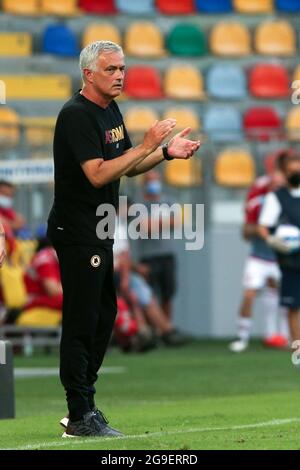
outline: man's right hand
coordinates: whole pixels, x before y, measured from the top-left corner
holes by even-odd
[[[166,137],[168,137],[176,125],[176,119],[166,119],[161,121],[156,121],[146,133],[144,137],[142,145],[149,154],[155,151],[158,147],[163,142]]]
[[[288,254],[292,251],[290,247],[286,242],[282,240],[278,237],[270,235],[266,240],[267,244],[273,249],[278,252],[282,254]]]

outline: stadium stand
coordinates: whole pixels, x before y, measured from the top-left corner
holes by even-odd
[[[271,107],[253,107],[248,109],[244,115],[244,127],[247,137],[259,140],[264,141],[281,138],[282,136],[281,121],[280,117],[275,109]]]
[[[76,36],[70,28],[64,25],[56,24],[47,26],[44,32],[43,43],[43,52],[53,54],[65,56],[76,56],[79,54],[79,50]]]
[[[267,13],[271,13],[273,10],[273,0],[233,0],[233,4],[234,8],[237,12],[249,14],[253,14],[257,13],[262,14]]]
[[[201,12],[210,13],[228,13],[232,12],[232,1],[230,0],[195,0],[196,8],[201,14]]]
[[[300,4],[299,0],[275,0],[276,9],[283,12],[290,13],[299,13],[300,11]]]
[[[16,56],[24,57],[32,55],[32,40],[31,35],[27,32],[13,33],[15,32],[0,32],[0,57],[18,57]]]
[[[154,67],[148,66],[134,66],[129,68],[126,75],[124,89],[125,94],[133,98],[140,99],[159,99],[163,97],[162,84],[160,73]]]
[[[249,90],[252,95],[259,98],[285,98],[289,96],[290,92],[290,83],[288,72],[282,64],[257,64],[251,70],[249,78]]]
[[[39,8],[40,4],[39,0],[3,0],[2,3],[2,7],[4,12],[13,14],[18,15],[35,15],[40,13],[40,9]]]
[[[85,29],[83,33],[82,42],[82,47],[86,47],[89,43],[100,40],[106,40],[114,42],[122,46],[122,40],[120,32],[118,28],[114,25],[110,23],[90,23]]]
[[[164,78],[164,89],[166,96],[175,99],[196,100],[200,100],[205,98],[204,84],[203,79],[201,72],[192,66],[176,66],[176,65],[166,70]]]
[[[12,109],[4,106],[0,106],[0,147],[13,147],[19,143],[20,135],[20,128],[19,130],[20,119],[19,115]]]
[[[210,96],[214,98],[225,99],[229,100],[242,99],[246,98],[247,94],[247,85],[246,76],[243,70],[239,65],[235,65],[234,63],[221,62],[211,66],[208,72],[206,81],[207,91]]]
[[[69,98],[72,89],[70,76],[61,74],[57,75],[53,74],[35,75],[6,75],[2,74],[1,79],[5,82],[6,88],[6,95],[7,99],[16,100],[50,100],[54,99],[61,100]]]
[[[156,25],[149,21],[138,21],[130,24],[125,34],[124,43],[125,53],[132,56],[143,57],[161,57],[165,55],[164,44],[164,39],[160,30]]]
[[[196,25],[188,23],[183,23],[179,22],[172,28],[167,37],[166,42],[167,48],[170,53],[176,56],[202,56],[207,53],[206,38],[204,32]]]
[[[254,38],[255,48],[258,53],[264,55],[290,56],[296,53],[296,38],[294,29],[288,21],[276,19],[277,20],[265,20],[256,29]]]
[[[156,7],[160,13],[170,15],[182,15],[191,14],[195,12],[194,4],[193,0],[156,0]]]
[[[37,117],[25,117],[21,120],[25,130],[25,135],[26,141],[30,147],[40,147],[48,145],[52,145],[53,139],[54,128],[56,120],[56,117],[44,117],[41,116]]]
[[[78,15],[79,11],[77,7],[77,0],[41,0],[41,13],[45,15],[55,15],[59,16],[70,17]]]
[[[130,15],[146,15],[155,13],[154,0],[145,0],[141,1],[131,0],[115,0],[115,3],[117,8],[120,13],[122,13]]]
[[[117,13],[114,0],[79,0],[79,7],[85,12],[89,14],[112,14]]]
[[[200,185],[202,180],[201,173],[201,165],[199,161],[195,159],[181,160],[176,160],[169,162],[165,167],[165,171],[164,176],[165,180],[168,185],[183,188],[187,188]]]
[[[242,119],[240,112],[235,107],[227,105],[211,105],[204,114],[203,123],[203,127],[204,131],[208,136],[212,142],[235,142],[243,140]]]
[[[250,34],[246,26],[241,23],[234,21],[223,21],[216,24],[213,28],[210,37],[210,47],[213,54],[221,56],[246,56],[250,54],[251,50],[251,41]]]
[[[288,137],[289,140],[294,141],[300,141],[300,111],[299,107],[295,106],[294,107],[290,109],[287,115],[285,125]]]
[[[189,126],[193,132],[197,132],[201,129],[201,125],[199,117],[193,109],[188,107],[180,107],[173,107],[167,108],[164,112],[163,119],[175,118],[177,122],[177,129],[181,130]]]
[[[159,119],[158,113],[154,109],[147,107],[135,107],[133,106],[125,113],[124,118],[127,130],[133,133],[145,132],[147,130],[152,126],[155,121]]]
[[[255,178],[255,164],[252,155],[246,150],[238,148],[228,148],[220,152],[217,157],[214,170],[216,183],[222,186],[237,188],[249,187],[253,182]]]

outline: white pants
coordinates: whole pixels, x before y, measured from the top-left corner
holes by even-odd
[[[249,289],[258,290],[262,289],[267,286],[267,281],[270,279],[280,282],[281,275],[280,270],[276,262],[268,261],[261,259],[249,256],[246,262],[244,272],[243,281],[243,285],[245,289]]]

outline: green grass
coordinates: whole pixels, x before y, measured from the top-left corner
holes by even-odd
[[[122,374],[105,374],[98,381],[97,404],[109,417],[111,424],[125,433],[127,437],[119,439],[104,439],[96,438],[69,440],[62,439],[58,422],[66,410],[63,391],[58,378],[18,378],[15,383],[17,420],[0,420],[0,448],[59,449],[153,449],[157,450],[170,449],[300,449],[299,432],[300,421],[299,400],[300,370],[291,364],[291,354],[286,351],[267,350],[255,343],[248,352],[240,355],[234,355],[227,350],[227,345],[222,342],[196,342],[182,349],[162,349],[142,355],[124,355],[115,350],[109,351],[104,366],[125,366],[126,372]],[[19,367],[57,367],[59,362],[55,354],[47,357],[15,358],[15,365]]]

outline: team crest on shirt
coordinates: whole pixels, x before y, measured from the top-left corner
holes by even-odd
[[[90,261],[91,265],[95,268],[99,267],[101,263],[101,259],[99,255],[93,255]]]

